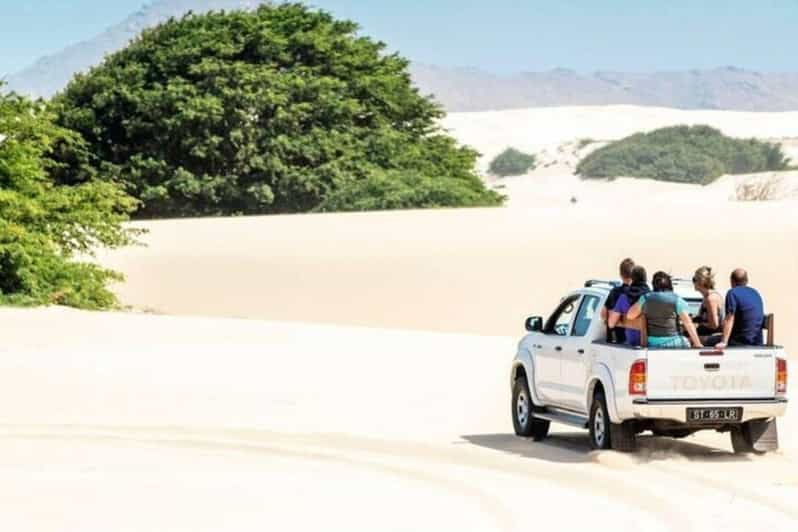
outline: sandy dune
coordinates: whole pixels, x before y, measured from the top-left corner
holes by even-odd
[[[145,224],[149,229],[148,247],[131,248],[103,257],[103,262],[126,273],[128,281],[117,289],[123,301],[136,307],[164,313],[302,321],[485,334],[518,335],[525,316],[550,312],[563,293],[592,277],[612,278],[621,257],[633,256],[653,273],[658,268],[687,277],[704,262],[717,269],[720,288],[727,288],[727,272],[739,265],[749,268],[753,284],[762,290],[770,310],[777,314],[780,337],[790,345],[798,345],[795,329],[786,325],[798,321],[798,310],[793,303],[794,281],[798,266],[798,222],[793,201],[764,204],[727,203],[713,207],[674,204],[654,198],[639,205],[632,194],[623,212],[605,203],[553,203],[551,207],[403,212],[168,221]]]
[[[686,276],[704,262],[716,267],[722,289],[731,268],[745,265],[777,318],[777,337],[798,364],[798,311],[794,303],[798,256],[798,217],[794,200],[758,204],[727,201],[734,184],[727,179],[705,189],[640,181],[579,183],[565,164],[502,183],[511,198],[507,208],[164,221],[147,223],[146,246],[101,254],[99,261],[127,274],[127,282],[115,287],[123,302],[144,313],[85,313],[62,309],[0,310],[4,341],[0,346],[0,525],[3,530],[61,531],[154,530],[440,530],[509,531],[540,527],[608,529],[631,524],[641,530],[791,530],[798,524],[798,414],[793,408],[781,424],[782,452],[764,457],[734,457],[726,435],[702,434],[683,440],[643,438],[638,454],[590,453],[586,433],[557,426],[549,441],[539,444],[513,437],[509,414],[508,366],[527,314],[548,314],[565,291],[592,277],[613,277],[618,260],[629,254],[648,267]],[[484,153],[520,135],[527,121],[541,127],[530,134],[555,146],[586,136],[601,138],[682,117],[678,111],[620,109],[633,125],[615,119],[619,109],[573,111],[575,118],[524,112],[512,119],[513,133],[454,116],[465,141],[472,126],[484,132],[477,145]],[[718,122],[770,137],[798,136],[798,115],[707,114]]]
[[[509,146],[533,152],[581,139],[600,141],[616,140],[638,132],[643,132],[674,125],[710,125],[733,137],[779,140],[786,139],[788,154],[795,155],[794,142],[798,135],[798,111],[765,113],[721,111],[681,110],[665,108],[613,105],[607,106],[559,107],[464,113],[452,113],[443,120],[443,127],[462,142],[475,147],[483,154],[483,166],[487,164],[493,157]]]

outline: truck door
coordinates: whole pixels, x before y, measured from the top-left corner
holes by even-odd
[[[543,399],[552,404],[562,405],[564,397],[561,373],[561,355],[570,339],[571,326],[581,297],[578,293],[570,296],[563,300],[545,324],[543,332],[539,337],[539,343],[536,347],[537,351],[535,368],[536,374],[536,389]]]
[[[600,320],[600,300],[598,296],[586,294],[582,298],[568,340],[563,344],[561,354],[561,379],[563,387],[562,401],[565,406],[585,413],[585,391],[587,376],[590,370],[591,361],[588,347],[592,340],[590,333],[594,320]]]

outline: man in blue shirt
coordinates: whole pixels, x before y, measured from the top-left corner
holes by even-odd
[[[763,340],[762,328],[764,319],[764,306],[760,294],[754,289],[748,286],[748,276],[746,271],[742,269],[735,269],[731,275],[731,290],[727,291],[725,306],[726,314],[723,324],[723,341],[715,347],[722,349],[729,345],[763,345]]]

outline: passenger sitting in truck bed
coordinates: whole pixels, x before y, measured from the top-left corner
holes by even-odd
[[[722,342],[715,346],[722,349],[729,345],[763,345],[762,327],[764,319],[764,306],[763,301],[758,291],[748,286],[748,275],[746,271],[738,268],[733,271],[730,277],[730,281],[732,289],[727,292],[726,299],[726,314],[723,324],[723,335]]]
[[[626,258],[619,264],[619,273],[622,281],[621,285],[613,287],[605,301],[604,306],[601,310],[601,317],[604,322],[608,321],[610,312],[614,309],[620,296],[628,287],[632,283],[631,274],[632,270],[635,266],[634,261],[630,258]],[[615,343],[625,343],[625,328],[608,324],[608,341]]]
[[[624,288],[613,309],[609,312],[608,323],[608,327],[611,329],[615,328],[633,305],[637,302],[640,297],[651,291],[647,283],[647,273],[644,267],[638,265],[633,267],[630,274],[631,280],[630,285],[624,285]],[[624,328],[625,336],[625,344],[632,346],[640,346],[640,330],[632,328]]]
[[[693,320],[697,325],[697,332],[706,345],[714,346],[722,340],[722,326],[724,318],[723,303],[722,297],[715,289],[715,280],[711,267],[703,266],[696,270],[692,280],[696,291],[700,292],[704,298],[698,316]]]
[[[702,346],[688,309],[688,304],[680,297],[673,292],[672,279],[667,273],[660,271],[654,274],[652,281],[654,292],[641,296],[638,300],[630,309],[626,316],[626,320],[635,320],[643,314],[646,318],[648,347],[680,348],[701,347]],[[689,335],[690,343],[681,333],[680,323]]]

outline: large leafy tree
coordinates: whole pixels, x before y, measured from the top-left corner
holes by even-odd
[[[118,275],[90,263],[76,260],[81,257],[89,257],[97,247],[115,247],[132,243],[136,232],[122,225],[137,203],[113,183],[96,181],[73,186],[56,185],[48,173],[65,169],[56,167],[49,158],[55,148],[76,153],[85,153],[81,139],[73,133],[53,125],[52,116],[43,103],[35,103],[15,95],[0,95],[0,303],[25,304],[59,304],[96,309],[112,306],[116,300],[106,287],[107,281],[119,279]]]
[[[95,174],[116,176],[143,203],[138,216],[149,217],[300,212],[317,209],[329,194],[341,188],[368,192],[369,188],[352,185],[379,170],[412,172],[431,179],[455,180],[483,205],[498,205],[502,197],[486,189],[474,172],[475,151],[458,146],[437,128],[442,109],[412,86],[406,59],[385,52],[383,44],[357,35],[357,24],[297,4],[285,4],[244,11],[189,15],[144,32],[136,41],[85,75],[78,75],[57,99],[61,125],[79,131],[90,147],[86,152],[63,151],[60,161],[70,169],[67,180],[88,180]],[[449,195],[456,206],[459,195]],[[406,179],[398,186],[411,186]]]

